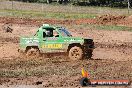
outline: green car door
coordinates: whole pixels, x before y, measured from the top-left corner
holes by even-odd
[[[53,36],[55,35],[51,36],[47,36],[43,37],[41,45],[41,47],[44,53],[45,52],[63,52],[64,51],[63,46],[64,48],[63,43],[64,45],[64,41],[62,37],[62,35],[61,37],[58,32],[58,35],[59,36]],[[43,33],[44,36],[45,32],[44,34],[45,30]],[[57,32],[58,31],[54,30],[55,31]]]

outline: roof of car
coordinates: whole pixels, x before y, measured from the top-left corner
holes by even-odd
[[[42,27],[45,28],[52,28],[50,29],[54,28],[55,28],[55,27],[48,24],[43,24]]]

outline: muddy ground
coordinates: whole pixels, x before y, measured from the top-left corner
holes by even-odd
[[[84,28],[80,30],[77,30],[73,28],[68,30],[75,36],[82,37],[87,38],[85,37],[94,39],[95,45],[96,45],[96,49],[94,50],[92,59],[88,59],[76,61],[71,61],[64,55],[56,54],[58,55],[50,55],[43,57],[43,56],[39,58],[30,59],[26,57],[21,57],[17,51],[19,47],[19,40],[20,36],[26,36],[31,35],[35,33],[37,28],[38,28],[38,24],[34,25],[22,23],[20,24],[16,19],[16,23],[12,23],[11,27],[14,31],[11,33],[6,33],[3,29],[3,25],[7,22],[5,21],[0,21],[0,84],[3,85],[40,85],[43,87],[80,87],[79,81],[81,78],[81,69],[82,67],[89,71],[90,77],[92,79],[128,79],[132,81],[132,64],[131,66],[132,60],[132,32],[128,31],[112,31],[100,30],[86,29]],[[68,25],[68,27],[72,28],[72,25]],[[31,22],[28,19],[29,23]],[[110,88],[114,88],[112,87],[107,87]],[[126,87],[121,87],[124,88],[128,88]],[[120,87],[115,87],[118,88]]]

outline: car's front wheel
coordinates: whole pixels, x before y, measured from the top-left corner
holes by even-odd
[[[83,55],[83,51],[82,51],[81,47],[76,46],[72,47],[69,51],[69,58],[72,60],[77,60],[82,59]]]

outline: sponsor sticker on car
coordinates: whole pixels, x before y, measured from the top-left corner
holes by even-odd
[[[46,44],[42,45],[42,48],[62,48],[62,44],[49,44],[45,45]]]

